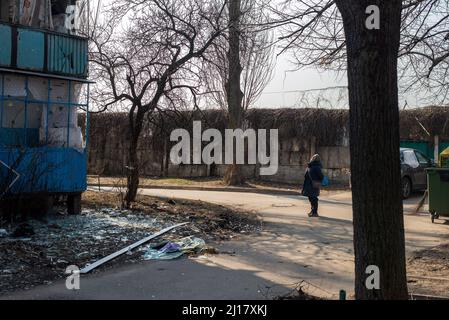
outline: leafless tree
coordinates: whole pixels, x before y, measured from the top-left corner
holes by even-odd
[[[240,50],[240,59],[242,68],[241,81],[241,86],[243,94],[242,107],[245,111],[252,107],[260,97],[264,89],[272,79],[274,68],[274,33],[270,30],[260,30],[259,25],[265,23],[266,19],[263,14],[263,7],[259,5],[254,0],[242,0],[241,30],[240,37],[241,41]],[[228,108],[228,104],[226,92],[226,84],[229,74],[228,56],[229,40],[227,36],[223,35],[220,40],[215,42],[203,70],[205,77],[205,82],[206,90],[210,95],[211,104],[225,110]]]
[[[256,102],[272,78],[274,66],[274,58],[273,33],[269,30],[259,30],[259,25],[265,21],[262,13],[263,7],[253,0],[229,1],[228,13],[230,29],[220,39],[213,44],[213,48],[203,68],[204,84],[209,95],[209,102],[227,111],[229,122],[229,127],[234,129],[243,128],[246,111]],[[238,165],[229,165],[225,177],[225,183],[232,185],[244,183],[244,178]]]
[[[401,34],[401,46],[399,56],[399,61],[401,85],[402,91],[409,92],[424,91],[426,95],[423,102],[449,105],[449,0],[409,0],[403,2],[403,18]]]
[[[243,97],[244,97],[241,87],[241,80],[242,68],[240,55],[241,34],[242,30],[241,27],[242,11],[241,0],[229,0],[229,24],[228,45],[229,47],[227,53],[228,72],[225,84],[226,97],[228,108],[228,125],[230,129],[238,129],[242,128],[244,117],[244,110],[242,106]],[[243,183],[244,179],[240,166],[236,164],[236,153],[234,152],[234,164],[229,165],[225,174],[224,182],[229,185],[238,185]]]
[[[401,92],[405,94],[418,92],[427,93],[424,102],[432,102],[442,104],[448,104],[449,84],[449,0],[402,0],[401,42],[398,55]],[[278,26],[281,34],[278,41],[282,48],[281,53],[287,51],[292,54],[298,69],[311,66],[334,71],[346,71],[347,50],[343,22],[335,0],[303,0],[297,1],[287,0],[278,5],[271,5],[269,12],[271,21],[264,25],[268,28]]]
[[[391,0],[387,1],[373,0],[327,0],[293,1],[288,0],[278,7],[271,8],[277,17],[273,23],[284,30],[279,40],[284,50],[292,52],[299,67],[316,66],[321,68],[347,72],[349,92],[351,156],[351,175],[353,190],[354,239],[355,257],[355,290],[357,299],[407,299],[407,291],[404,230],[399,153],[398,58],[414,54],[412,48],[417,50],[427,42],[425,34],[433,31],[427,26],[421,31],[419,19],[411,17],[422,9],[418,16],[438,27],[438,20],[430,19],[431,7],[445,3],[440,0]],[[379,266],[381,273],[381,290],[369,290],[365,284],[367,267],[371,265]],[[380,30],[371,30],[365,26],[369,15],[366,9],[375,4],[380,10]],[[415,33],[421,36],[408,36]],[[385,186],[388,180],[388,192]]]
[[[185,97],[196,101],[197,88],[201,59],[216,39],[221,35],[223,23],[222,18],[226,2],[213,0],[200,2],[193,0],[120,0],[114,2],[108,9],[102,25],[97,26],[91,56],[92,66],[91,70],[98,82],[97,87],[105,107],[116,106],[129,112],[130,140],[128,165],[127,190],[125,200],[127,207],[135,200],[139,183],[139,165],[137,148],[146,117],[153,112],[166,106],[176,107]]]

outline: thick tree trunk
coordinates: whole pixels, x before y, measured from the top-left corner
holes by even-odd
[[[355,266],[355,287],[356,299],[408,299],[406,273],[403,209],[400,189],[401,185],[400,160],[397,60],[400,37],[401,11],[401,0],[390,0],[386,1],[372,0],[367,1],[335,0],[343,18],[347,44],[348,58],[348,73],[350,108],[351,169],[353,196]],[[380,30],[368,30],[365,24],[367,17],[366,8],[374,4],[380,8]],[[366,271],[371,264],[380,268],[380,290],[369,290],[366,285],[366,281],[369,276]]]
[[[241,6],[241,0],[230,0],[229,7],[230,28],[229,29],[229,49],[228,53],[229,71],[229,78],[226,86],[228,105],[228,109],[229,125],[230,129],[237,129],[242,127],[244,114],[242,106],[243,94],[240,86],[242,69],[240,61],[240,28]],[[241,166],[236,164],[228,166],[225,176],[224,181],[227,185],[238,185],[244,183],[244,177],[242,173]]]
[[[139,163],[137,151],[138,147],[139,139],[143,124],[143,115],[138,112],[135,118],[133,114],[130,114],[130,131],[131,139],[129,149],[129,162],[127,170],[127,189],[125,197],[125,205],[128,209],[133,201],[134,202],[137,196],[138,189],[140,181],[139,180],[140,171],[139,168]]]

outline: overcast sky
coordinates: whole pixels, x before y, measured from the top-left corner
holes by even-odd
[[[275,70],[273,78],[264,91],[259,100],[255,103],[255,107],[264,108],[295,107],[299,107],[316,106],[317,100],[320,107],[335,107],[344,108],[348,107],[347,94],[347,90],[343,89],[335,89],[324,91],[303,92],[314,89],[320,89],[334,87],[343,87],[347,86],[347,81],[346,74],[337,74],[333,72],[324,72],[313,68],[294,71],[295,67],[291,62],[291,56],[287,52],[276,58]],[[426,105],[420,101],[423,95],[419,93],[416,93],[405,96],[400,96],[400,107],[407,103],[411,107],[421,107]],[[114,0],[100,0],[103,6]],[[93,3],[98,3],[98,0],[94,0]],[[311,103],[316,105],[307,105]]]
[[[276,59],[275,75],[260,98],[256,103],[256,107],[268,108],[279,107],[307,107],[307,102],[312,103],[316,103],[319,98],[320,107],[327,107],[348,108],[348,103],[347,90],[339,88],[348,86],[346,73],[327,72],[313,68],[303,69],[296,71],[288,72],[295,69],[291,61],[291,57],[286,53]],[[422,107],[428,105],[422,101],[423,94],[417,92],[404,95],[400,95],[400,106],[404,106],[406,102],[411,107]],[[331,88],[330,90],[324,91],[314,91],[314,89],[323,89],[326,88]],[[313,92],[306,92],[311,89]],[[326,103],[326,99],[331,101]],[[338,88],[332,89],[334,87]],[[305,97],[305,99],[300,98]]]

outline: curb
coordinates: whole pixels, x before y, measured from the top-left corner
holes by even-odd
[[[157,189],[176,190],[199,191],[206,191],[229,192],[254,193],[274,195],[284,195],[301,196],[300,191],[294,191],[275,189],[259,189],[255,188],[233,187],[213,187],[191,186],[174,186],[152,185],[150,186],[139,186],[139,189]],[[100,184],[102,185],[94,184],[89,184],[88,187],[93,188],[100,188],[104,187],[109,188],[116,188],[118,185],[108,184]],[[125,188],[125,185],[120,187]]]

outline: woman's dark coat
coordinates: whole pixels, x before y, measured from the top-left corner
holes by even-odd
[[[309,163],[307,171],[306,169],[304,184],[302,194],[307,197],[319,197],[320,195],[320,189],[318,188],[314,188],[313,186],[312,179],[315,181],[322,182],[324,178],[324,176],[322,172],[322,165],[320,161],[316,161]]]

